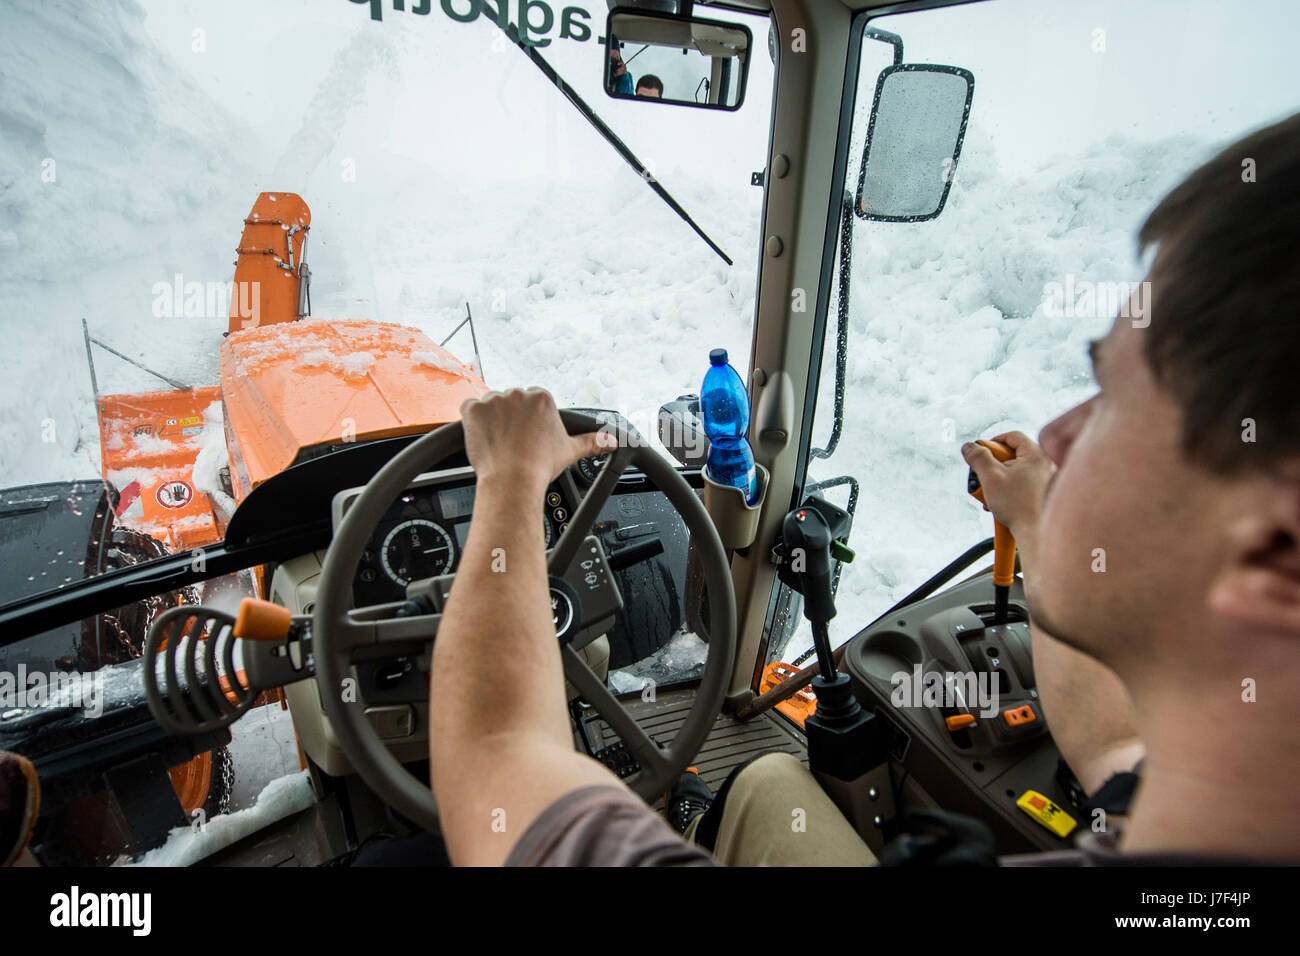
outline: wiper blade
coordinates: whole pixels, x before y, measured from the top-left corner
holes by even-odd
[[[650,187],[675,212],[729,265],[733,264],[732,260],[702,229],[676,200],[668,193],[630,149],[595,112],[540,53],[535,47],[520,41],[517,27],[510,23],[505,31],[508,38],[527,56]]]

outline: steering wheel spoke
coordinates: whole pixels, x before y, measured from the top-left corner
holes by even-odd
[[[572,647],[564,647],[563,652],[563,664],[565,676],[586,701],[617,734],[645,771],[649,771],[649,779],[657,779],[672,769],[670,751],[660,748],[645,732],[602,681]]]
[[[623,471],[637,458],[638,448],[628,445],[620,445],[608,458],[572,516],[566,529],[548,556],[548,572],[553,575],[563,575],[572,563],[584,539],[594,525],[600,513],[613,491]]]
[[[375,655],[369,651],[389,648],[394,645],[406,645],[431,642],[435,637],[441,620],[441,613],[418,615],[396,616],[398,611],[406,607],[406,602],[390,602],[347,611],[346,626],[339,629],[339,649],[348,654],[350,660],[366,659]]]

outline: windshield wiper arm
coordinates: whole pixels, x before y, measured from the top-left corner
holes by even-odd
[[[732,260],[702,229],[676,200],[668,193],[630,149],[559,74],[535,47],[520,41],[517,27],[511,23],[505,31],[507,36],[542,72],[654,191],[729,265],[733,264]]]

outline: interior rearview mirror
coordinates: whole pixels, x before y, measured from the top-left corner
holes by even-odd
[[[867,132],[855,206],[858,217],[873,221],[917,222],[935,218],[943,209],[950,190],[966,130],[973,93],[973,75],[966,69],[944,65],[900,63],[882,70],[877,84]]]
[[[607,22],[603,88],[612,97],[735,111],[743,103],[753,36],[745,25],[702,19],[648,9],[619,7],[611,10]]]

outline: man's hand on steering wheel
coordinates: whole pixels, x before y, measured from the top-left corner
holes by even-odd
[[[540,387],[487,393],[480,398],[467,400],[461,407],[466,452],[480,486],[500,483],[513,487],[518,494],[540,502],[548,484],[577,459],[607,452],[617,446],[617,436],[601,431],[569,436],[560,419],[551,394]]]

